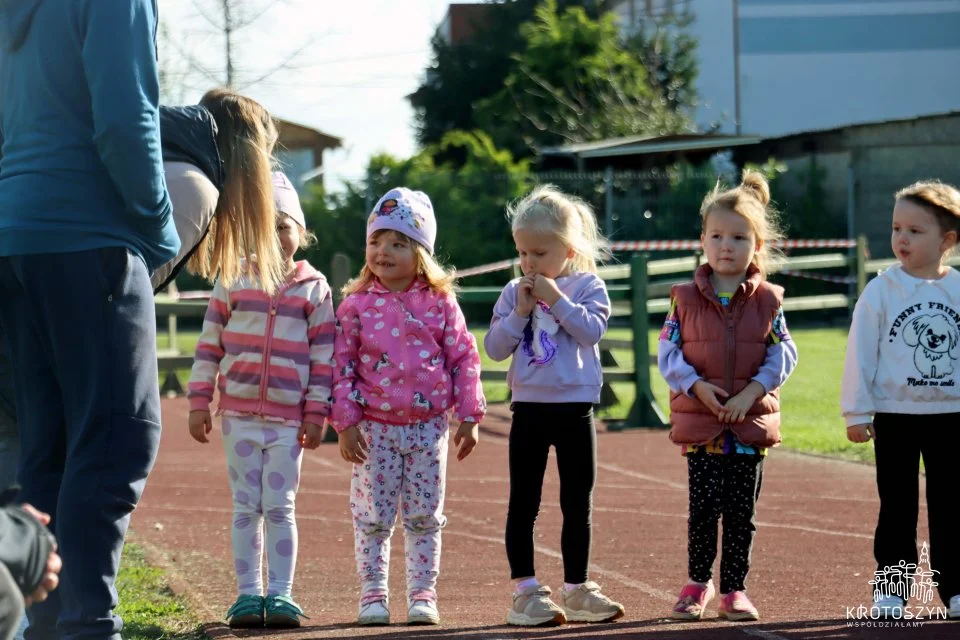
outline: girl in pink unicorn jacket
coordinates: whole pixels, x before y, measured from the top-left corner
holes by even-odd
[[[354,521],[356,561],[361,583],[358,624],[389,624],[388,571],[391,537],[398,510],[405,526],[408,624],[439,624],[436,583],[439,571],[441,531],[446,522],[443,512],[448,435],[448,411],[453,410],[460,425],[453,442],[459,446],[458,460],[464,459],[478,443],[478,426],[486,410],[480,379],[480,356],[453,292],[453,276],[438,265],[432,256],[437,227],[430,199],[424,194],[400,187],[391,190],[378,201],[367,223],[366,263],[360,275],[344,288],[345,297],[337,312],[332,423],[338,433],[342,457],[354,464],[350,504]]]

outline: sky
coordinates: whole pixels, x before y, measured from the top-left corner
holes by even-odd
[[[263,15],[235,35],[233,48],[237,81],[235,87],[264,105],[274,116],[308,126],[343,139],[344,148],[324,154],[325,184],[334,189],[341,180],[361,177],[370,155],[382,151],[404,158],[415,151],[413,112],[405,97],[418,87],[431,58],[430,39],[446,13],[447,0],[232,0],[252,8],[251,18],[264,9]],[[203,14],[222,21],[221,0],[159,0],[160,18],[169,35],[160,39],[161,61],[175,88],[168,101],[181,104],[196,103],[207,88],[223,83],[225,76],[224,38]],[[247,87],[247,83],[263,76],[303,47],[289,67]]]

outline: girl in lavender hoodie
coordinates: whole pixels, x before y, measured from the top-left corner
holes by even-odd
[[[587,204],[548,185],[541,186],[508,211],[523,276],[510,282],[499,297],[484,344],[487,354],[497,362],[513,356],[508,376],[512,397],[513,418],[509,440],[510,494],[506,528],[506,550],[515,587],[507,624],[528,626],[555,625],[570,621],[600,622],[616,619],[624,615],[624,607],[601,594],[599,585],[588,580],[587,568],[590,554],[592,493],[596,474],[596,438],[592,406],[599,401],[602,378],[598,344],[605,332],[610,312],[610,301],[603,281],[596,274],[596,262],[606,254],[606,241],[598,232],[594,214]],[[561,544],[565,576],[560,608],[549,597],[551,590],[535,578],[533,536],[550,445],[555,446],[561,486],[561,506],[564,516]]]

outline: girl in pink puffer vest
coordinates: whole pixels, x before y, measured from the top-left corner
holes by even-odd
[[[351,489],[351,509],[354,521],[356,561],[361,583],[358,624],[388,624],[390,615],[387,583],[390,541],[397,512],[401,510],[406,542],[408,623],[439,624],[436,585],[439,568],[441,529],[446,522],[443,512],[450,409],[460,424],[453,442],[459,446],[458,459],[463,460],[477,444],[479,424],[486,410],[480,379],[480,355],[453,293],[453,276],[438,265],[432,255],[437,226],[428,196],[400,187],[391,190],[379,200],[368,220],[366,262],[360,275],[344,288],[345,297],[337,312],[332,423],[338,433],[342,457],[354,465]]]

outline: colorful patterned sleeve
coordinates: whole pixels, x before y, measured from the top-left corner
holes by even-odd
[[[680,335],[680,329],[679,318],[677,310],[677,303],[675,298],[673,298],[661,332],[659,338],[660,340],[669,341],[679,346],[681,342]]]
[[[764,362],[753,379],[763,386],[765,390],[769,392],[783,385],[797,366],[798,354],[796,345],[789,335],[782,307],[780,307],[774,317],[771,331],[768,337],[766,355]]]
[[[680,326],[676,300],[673,299],[658,341],[658,369],[671,390],[691,395],[693,385],[701,378],[698,372],[684,359],[681,347]]]

